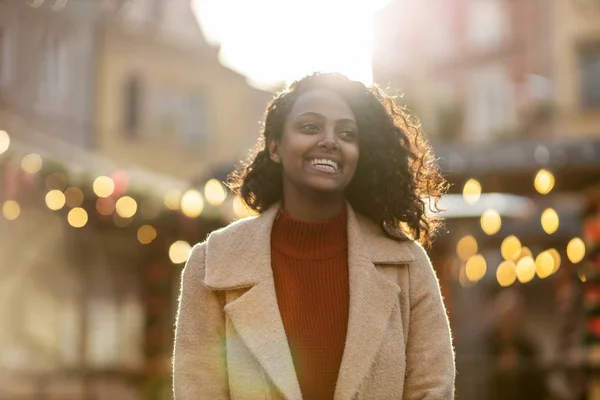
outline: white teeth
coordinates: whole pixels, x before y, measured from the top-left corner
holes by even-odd
[[[310,163],[314,166],[320,165],[323,166],[328,166],[332,168],[337,171],[339,167],[336,161],[325,159],[313,159]]]

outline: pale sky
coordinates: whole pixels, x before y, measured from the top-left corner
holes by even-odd
[[[315,71],[337,71],[368,84],[372,82],[371,62],[372,46],[372,17],[374,12],[390,0],[193,0],[194,8],[208,42],[221,46],[220,58],[223,64],[247,76],[254,85],[264,87],[282,81],[289,81]]]

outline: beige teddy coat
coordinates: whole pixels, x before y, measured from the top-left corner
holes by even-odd
[[[302,396],[278,307],[270,261],[270,232],[280,206],[274,206],[259,216],[239,221],[211,234],[206,241],[194,247],[183,272],[176,328],[173,363],[173,387],[176,400],[234,400],[275,399],[301,400]],[[455,373],[454,356],[448,320],[436,276],[428,257],[420,245],[410,240],[393,240],[383,234],[376,224],[356,213],[348,206],[349,272],[350,297],[347,339],[333,400],[368,399],[441,400],[453,399]]]

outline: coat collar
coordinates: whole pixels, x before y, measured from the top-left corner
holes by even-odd
[[[249,288],[242,296],[226,305],[225,310],[243,341],[287,400],[301,400],[301,393],[277,302],[271,266],[270,234],[273,223],[281,206],[275,205],[257,217],[242,220],[210,235],[207,242],[205,285],[215,290],[226,290]],[[404,264],[412,262],[415,258],[408,240],[394,240],[385,235],[378,226],[366,218],[354,212],[348,204],[348,251],[350,298],[347,338],[335,394],[335,400],[350,399],[358,389],[359,385],[373,362],[384,336],[392,309],[398,298],[400,287],[377,270],[374,264]]]

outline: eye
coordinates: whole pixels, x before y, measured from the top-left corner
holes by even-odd
[[[301,126],[301,130],[308,133],[313,133],[318,132],[319,128],[316,124],[312,123],[306,123]]]
[[[356,137],[356,133],[354,131],[350,130],[346,130],[341,132],[340,131],[340,136],[345,140],[352,140]]]

